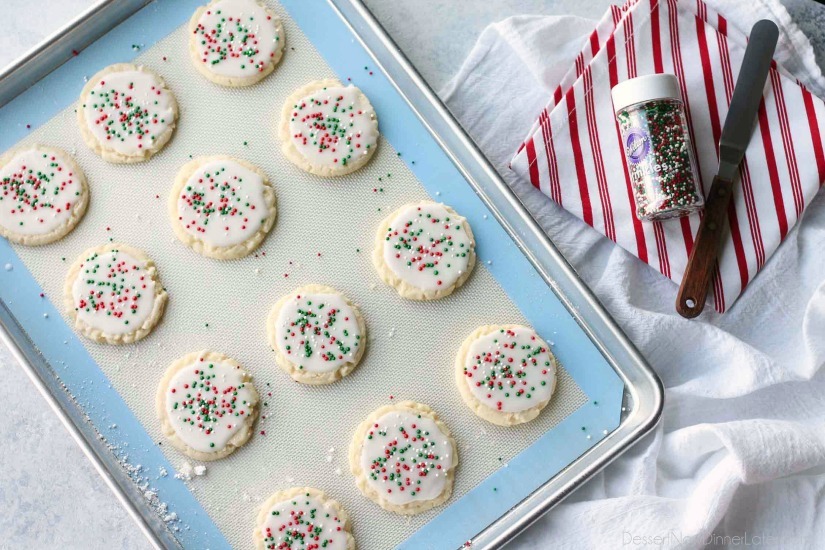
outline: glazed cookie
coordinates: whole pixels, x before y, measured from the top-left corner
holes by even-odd
[[[167,88],[163,79],[147,68],[130,64],[114,64],[100,71],[89,80],[82,90],[77,115],[81,134],[86,144],[106,161],[114,163],[132,163],[146,160],[162,149],[173,135],[178,114],[178,107],[174,96]]]
[[[59,240],[73,230],[85,213],[89,200],[89,190],[84,174],[71,156],[61,149],[39,145],[30,145],[11,150],[0,157],[0,234],[13,242],[26,245],[43,245]]]
[[[273,12],[256,0],[214,0],[206,6],[199,7],[192,16],[189,26],[190,34],[189,50],[195,67],[209,80],[223,86],[240,87],[255,84],[271,73],[282,58],[285,43],[283,26],[279,17]]]
[[[258,247],[274,224],[276,215],[276,204],[275,193],[265,173],[255,166],[244,161],[225,156],[213,156],[194,159],[182,167],[178,173],[169,200],[169,212],[174,232],[179,239],[200,254],[215,259],[232,259],[244,257]]]
[[[376,115],[368,99],[358,88],[351,85],[344,87],[338,80],[328,79],[311,83],[295,91],[285,102],[281,117],[280,136],[284,155],[303,170],[322,177],[333,177],[352,173],[365,165],[376,151],[379,133]]]
[[[339,503],[320,490],[308,487],[296,487],[273,494],[261,507],[253,535],[256,550],[279,549],[294,549],[355,550],[356,546],[348,515]]]
[[[402,206],[381,222],[377,231],[373,262],[382,280],[387,284],[395,288],[402,297],[414,300],[435,300],[449,295],[469,278],[476,261],[474,236],[468,222],[448,206],[428,201]]]
[[[245,443],[251,437],[253,425],[258,413],[258,394],[252,383],[251,378],[235,360],[221,353],[210,351],[202,351],[188,354],[173,362],[167,370],[159,384],[156,399],[157,415],[161,422],[161,430],[174,447],[191,458],[203,461],[216,460],[227,456]]]
[[[518,325],[491,325],[478,328],[462,343],[456,357],[455,366],[456,381],[461,397],[475,414],[492,423],[503,426],[512,426],[533,420],[550,401],[556,387],[556,360],[548,346],[533,329]]]
[[[358,487],[363,494],[386,510],[405,515],[414,515],[440,505],[447,501],[452,493],[454,470],[458,463],[456,444],[447,427],[428,405],[408,401],[382,407],[372,413],[356,430],[349,452],[350,467]]]
[[[350,300],[333,288],[321,285],[306,285],[279,299],[273,308],[267,321],[267,329],[270,345],[275,352],[278,365],[296,381],[308,384],[325,384],[333,382],[349,374],[362,358],[366,345],[366,326],[360,311]]]
[[[160,282],[154,262],[141,251],[122,244],[109,244],[87,250],[77,259],[68,272],[64,290],[64,300],[69,314],[77,331],[94,341],[115,344],[133,343],[147,336],[161,319],[167,299],[167,294]]]

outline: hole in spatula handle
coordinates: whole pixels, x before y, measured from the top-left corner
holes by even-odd
[[[705,304],[690,296],[685,297],[681,297],[677,303],[677,310],[680,315],[687,318],[693,318],[699,315],[702,311]]]

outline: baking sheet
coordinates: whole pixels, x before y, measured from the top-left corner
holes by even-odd
[[[359,495],[346,466],[346,450],[352,430],[371,410],[394,399],[415,399],[430,404],[442,415],[457,437],[461,461],[453,502],[492,473],[505,467],[512,457],[589,400],[578,384],[562,371],[557,397],[536,422],[512,430],[490,426],[469,413],[453,388],[452,358],[461,340],[477,325],[493,322],[529,322],[507,296],[490,271],[511,254],[496,222],[476,203],[471,212],[461,209],[471,191],[456,173],[439,172],[437,159],[415,155],[433,146],[419,141],[420,146],[396,152],[384,138],[371,165],[353,175],[329,182],[302,173],[282,158],[273,133],[283,98],[306,81],[336,75],[278,4],[272,4],[285,18],[288,52],[273,77],[248,90],[226,90],[203,80],[190,65],[183,28],[154,45],[133,43],[135,58],[163,74],[182,106],[178,133],[166,150],[148,163],[132,166],[109,166],[87,150],[79,138],[72,106],[25,138],[63,147],[76,154],[90,181],[93,197],[87,217],[73,234],[56,245],[38,249],[14,248],[52,302],[60,305],[64,271],[82,249],[113,240],[144,248],[155,260],[170,297],[169,310],[155,334],[137,345],[120,348],[82,343],[155,441],[161,442],[152,402],[158,379],[173,358],[207,346],[233,356],[249,369],[267,403],[258,429],[266,431],[229,459],[208,465],[207,473],[189,486],[234,547],[248,545],[256,506],[272,492],[296,484],[314,485],[329,491],[352,513],[357,539],[364,549],[396,545],[443,509],[408,520],[386,513]],[[225,153],[255,162],[270,174],[279,197],[279,220],[257,256],[234,262],[218,262],[200,257],[174,239],[166,215],[166,198],[176,170],[193,155]],[[478,237],[481,263],[467,285],[451,298],[428,304],[407,303],[381,284],[368,260],[375,226],[388,212],[406,202],[429,195],[458,207],[470,220]],[[341,289],[362,307],[371,336],[365,361],[350,377],[331,387],[310,388],[296,384],[276,368],[266,342],[263,320],[277,297],[299,285],[315,281]],[[360,63],[347,74],[368,93],[389,136],[404,129],[383,97],[370,94],[376,69]],[[569,329],[547,287],[542,294],[530,296],[534,307],[546,306],[548,319],[541,326]],[[555,346],[560,358],[586,355],[572,339]],[[603,425],[583,427],[578,437],[600,436]],[[182,455],[160,446],[173,465],[180,465]],[[426,190],[409,169],[428,176]],[[557,338],[552,328],[541,331],[550,342]],[[178,511],[181,529],[187,528],[185,511]],[[510,264],[511,276],[520,277],[519,265]],[[114,438],[118,428],[110,424],[107,431]]]

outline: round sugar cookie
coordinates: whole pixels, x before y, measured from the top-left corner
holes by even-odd
[[[196,460],[211,461],[226,457],[248,441],[251,435],[254,422],[257,416],[259,397],[250,376],[237,361],[221,353],[206,350],[188,354],[173,362],[167,370],[159,384],[156,399],[157,415],[161,422],[162,431],[176,449]]]
[[[277,364],[296,381],[307,384],[329,384],[347,375],[357,366],[363,355],[367,343],[365,322],[358,308],[344,295],[329,286],[313,284],[301,287],[279,299],[271,311],[267,321],[267,331],[270,345],[275,352]]]
[[[395,288],[402,297],[413,300],[433,300],[446,297],[468,280],[476,261],[475,242],[469,223],[448,206],[430,201],[424,201],[403,206],[384,219],[378,227],[373,255],[373,262],[382,281]]]
[[[463,400],[474,413],[485,420],[501,426],[511,426],[527,422],[537,417],[551,399],[556,386],[557,363],[546,342],[541,339],[533,329],[519,325],[489,325],[479,327],[462,343],[456,356],[455,365],[456,384]]]
[[[178,239],[204,256],[219,259],[232,259],[244,257],[257,248],[274,225],[276,214],[276,200],[275,193],[265,173],[252,164],[226,156],[199,157],[184,165],[178,172],[169,199],[168,207],[173,229]]]
[[[238,87],[248,86],[257,83],[271,73],[282,58],[285,42],[282,22],[277,15],[257,0],[214,0],[207,5],[200,7],[194,12],[189,24],[190,37],[189,46],[191,58],[198,71],[211,81],[223,86]]]
[[[414,515],[440,505],[448,500],[452,492],[455,468],[458,464],[457,448],[448,428],[427,405],[407,401],[382,407],[374,411],[356,429],[349,451],[350,468],[362,493],[388,511],[404,515]]]
[[[309,487],[296,487],[274,493],[261,507],[253,534],[256,550],[289,549],[299,550],[313,548],[328,550],[355,550],[356,546],[351,530],[351,523],[348,515],[338,502],[317,489]]]
[[[160,282],[155,264],[144,252],[123,244],[112,243],[85,250],[69,269],[64,289],[64,303],[77,331],[94,341],[115,344],[133,343],[147,336],[161,319],[168,296]]]
[[[89,189],[83,172],[71,156],[61,149],[39,145],[28,145],[8,151],[0,157],[0,234],[13,242],[26,245],[42,245],[57,241],[72,231],[85,214],[89,200]]]
[[[367,97],[355,85],[343,86],[337,79],[328,79],[310,83],[294,92],[285,102],[281,115],[280,136],[284,156],[302,169],[321,177],[333,177],[352,173],[365,165],[376,151],[379,133],[376,114]]]
[[[176,125],[178,110],[176,99],[161,77],[149,69],[131,64],[115,64],[105,68],[88,80],[81,93],[77,114],[80,131],[84,141],[91,149],[105,160],[114,163],[134,163],[146,160],[162,149],[171,138]]]

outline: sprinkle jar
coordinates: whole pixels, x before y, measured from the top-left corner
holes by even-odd
[[[612,88],[611,95],[620,130],[622,143],[636,207],[636,216],[641,220],[651,221],[685,216],[702,209],[704,205],[704,199],[696,169],[696,165],[678,82],[673,74],[654,74],[626,80]]]

